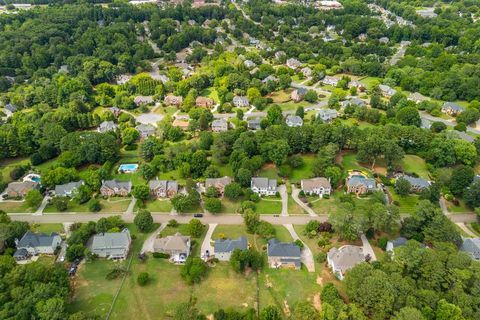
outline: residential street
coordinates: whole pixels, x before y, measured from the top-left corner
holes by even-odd
[[[420,115],[422,119],[425,119],[434,122],[441,122],[447,125],[448,126],[454,126],[458,123],[454,122],[456,121],[444,119],[430,115],[424,111],[420,111]],[[480,134],[480,129],[472,128],[474,127],[467,126],[467,132],[470,132],[476,134]]]
[[[318,216],[309,206],[299,199],[298,194],[299,196],[300,191],[293,183],[292,185],[292,197],[294,201],[306,211],[309,215],[309,216],[314,217]]]
[[[301,241],[304,243],[304,247],[301,252],[301,260],[302,262],[306,267],[309,272],[315,272],[315,266],[314,257],[312,252],[305,242]],[[284,224],[283,226],[288,230],[294,240],[301,240],[294,228],[292,224]]]

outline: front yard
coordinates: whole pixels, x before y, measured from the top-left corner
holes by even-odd
[[[24,201],[7,201],[9,200],[0,202],[0,210],[2,210],[6,212],[7,213],[31,213],[35,212],[37,208],[32,208]]]
[[[282,209],[282,204],[281,200],[267,199],[263,199],[263,198],[259,200],[261,201],[255,203],[255,212],[257,212],[260,214],[280,214]]]

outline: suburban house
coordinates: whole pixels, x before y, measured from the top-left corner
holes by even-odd
[[[441,112],[445,113],[451,116],[455,116],[459,114],[465,110],[464,108],[457,104],[452,102],[445,102],[442,107]]]
[[[466,253],[472,257],[472,259],[479,260],[480,260],[480,238],[476,237],[478,238],[463,238],[463,242],[461,246],[460,245],[460,250]]]
[[[404,179],[408,181],[410,183],[411,187],[411,192],[419,192],[426,188],[430,187],[430,182],[422,178],[410,176],[408,175],[400,175],[396,178],[398,182],[398,179]]]
[[[276,51],[274,55],[277,60],[282,58],[286,56],[286,53],[283,51]]]
[[[198,107],[202,107],[209,108],[213,106],[214,104],[214,100],[210,98],[201,96],[200,96],[196,98],[196,106]]]
[[[119,126],[112,121],[105,121],[101,123],[97,129],[98,132],[103,133],[111,131],[115,131],[117,128]]]
[[[329,195],[331,194],[331,190],[332,188],[329,180],[323,177],[315,177],[317,178],[307,179],[301,180],[301,190],[307,195],[316,195],[320,197],[321,199],[325,195]]]
[[[155,238],[153,246],[154,252],[158,252],[168,254],[170,255],[170,260],[175,263],[185,263],[190,253],[191,247],[191,241],[189,236],[184,236],[177,232],[175,235],[161,238]]]
[[[178,127],[183,130],[188,130],[189,125],[189,121],[188,120],[184,120],[176,119],[172,122],[172,126],[177,127]]]
[[[132,185],[131,181],[120,181],[113,179],[115,180],[103,180],[102,183],[100,190],[101,195],[110,197],[113,196],[120,196],[125,197],[129,195],[132,189]]]
[[[294,243],[284,243],[280,242],[276,239],[272,239],[268,241],[267,247],[268,263],[271,268],[288,268],[297,269],[297,270],[301,268],[301,251],[299,246]]]
[[[302,87],[303,88],[299,88],[292,91],[291,95],[291,99],[295,102],[299,102],[303,100],[305,95],[306,95],[307,91],[307,89]]]
[[[357,97],[353,97],[348,100],[342,101],[340,104],[342,109],[350,105],[360,107],[365,107],[366,105],[365,101]]]
[[[181,105],[183,102],[183,97],[180,96],[168,95],[164,98],[164,103],[168,106],[172,105],[177,107]]]
[[[347,178],[346,184],[348,193],[354,193],[358,195],[365,194],[376,190],[376,183],[375,179],[372,178],[368,178],[361,174],[357,173],[355,173]]]
[[[267,83],[270,81],[275,82],[279,81],[278,80],[275,76],[271,75],[268,76],[262,80],[262,83],[266,84]]]
[[[260,130],[261,128],[261,120],[260,118],[256,118],[247,121],[247,128],[253,130]]]
[[[303,126],[303,120],[300,116],[292,115],[288,115],[286,118],[286,124],[290,127],[296,127]]]
[[[232,101],[235,107],[239,108],[242,107],[247,107],[250,105],[249,100],[247,97],[243,96],[235,96]]]
[[[149,182],[149,186],[150,194],[155,197],[159,198],[163,198],[167,197],[169,198],[173,197],[177,194],[178,190],[178,185],[177,181],[167,180],[161,180],[155,179],[157,180],[150,180]]]
[[[276,194],[277,190],[277,182],[275,179],[271,179],[264,177],[255,177],[251,179],[251,190],[261,196],[273,196]]]
[[[205,181],[205,189],[207,189],[210,187],[215,187],[215,188],[223,197],[224,191],[226,186],[232,183],[232,178],[231,178],[227,176],[223,176],[225,177],[217,178],[207,178]]]
[[[57,185],[56,184],[55,189],[54,191],[56,196],[70,197],[75,194],[75,193],[80,186],[84,185],[84,181],[80,179],[80,181],[65,183],[67,184]]]
[[[328,122],[338,117],[339,114],[338,114],[337,110],[333,109],[322,109],[317,113],[317,117],[321,119],[325,122]]]
[[[17,106],[11,103],[9,103],[4,106],[4,109],[12,114],[16,112],[18,110]]]
[[[115,117],[118,117],[122,112],[122,110],[120,108],[116,107],[113,107],[109,108],[109,109]]]
[[[256,63],[250,60],[245,60],[243,64],[244,64],[244,65],[247,69],[251,69],[255,67],[256,65]]]
[[[131,242],[131,238],[129,230],[125,228],[125,229],[120,232],[114,232],[100,233],[93,236],[89,241],[90,242],[86,245],[90,248],[91,252],[97,255],[102,258],[113,259],[111,260],[125,259],[127,256],[130,248]]]
[[[290,68],[295,70],[302,66],[301,62],[294,58],[289,58],[288,60],[287,58],[286,65]]]
[[[382,95],[385,97],[389,98],[396,94],[396,90],[392,88],[389,86],[381,84],[380,86],[379,84],[379,88],[380,90]]]
[[[147,137],[155,134],[156,129],[153,125],[147,124],[140,124],[135,127],[135,128],[139,133],[142,138],[146,138]]]
[[[330,85],[336,87],[341,79],[337,78],[339,77],[330,76],[326,76],[320,81],[325,85]]]
[[[5,191],[5,193],[9,196],[7,197],[14,198],[23,197],[30,191],[35,189],[39,189],[39,183],[34,181],[24,181],[20,182],[13,182],[9,183]]]
[[[306,77],[310,77],[312,74],[312,69],[308,67],[305,67],[301,69],[302,74]]]
[[[350,88],[355,87],[362,92],[365,90],[365,85],[360,82],[361,81],[356,80],[352,80],[348,83],[348,87]]]
[[[151,96],[136,96],[134,99],[134,101],[135,105],[139,106],[143,105],[147,105],[153,103],[154,101],[153,97]]]
[[[434,11],[434,9],[433,7],[431,8],[420,9],[416,10],[416,14],[417,14],[423,18],[433,18],[437,17],[437,15]]]
[[[30,256],[42,254],[54,254],[57,247],[61,245],[62,240],[59,234],[55,233],[52,233],[49,235],[42,233],[36,233],[29,231],[27,231],[20,240],[21,241],[16,240],[16,246],[17,250],[14,254],[14,258],[17,260],[22,260],[26,259]]]
[[[237,239],[219,239],[215,240],[214,249],[215,258],[216,258],[220,261],[229,261],[232,253],[234,250],[238,249],[243,251],[248,249],[248,242],[246,237],[242,236]]]
[[[379,42],[385,44],[387,44],[389,42],[389,38],[387,37],[381,37],[380,39],[379,37]]]
[[[352,268],[356,265],[365,261],[365,256],[363,252],[363,248],[358,246],[349,245],[345,245],[339,248],[334,248],[330,249],[327,255],[327,262],[332,271],[339,280],[343,280],[346,272]]]
[[[423,102],[428,100],[428,98],[417,92],[414,92],[409,95],[407,99],[410,101],[412,101],[418,104],[419,103]]]
[[[222,118],[221,119],[217,119],[212,121],[211,127],[213,132],[223,132],[228,131],[228,123],[226,119]]]
[[[402,237],[398,237],[397,239],[391,240],[388,241],[386,247],[386,252],[393,254],[395,248],[402,246],[406,244],[408,240],[406,238]]]

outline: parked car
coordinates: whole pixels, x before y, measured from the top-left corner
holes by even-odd
[[[195,213],[193,216],[196,218],[202,218],[203,216],[203,214],[199,213]]]

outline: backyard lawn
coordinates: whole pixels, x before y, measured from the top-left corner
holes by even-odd
[[[415,155],[405,155],[404,159],[402,161],[402,166],[404,171],[407,172],[412,172],[416,173],[419,177],[421,177],[425,179],[429,179],[429,173],[426,164],[425,160]]]
[[[13,181],[12,180],[10,176],[10,172],[17,166],[24,165],[29,163],[29,159],[27,158],[17,158],[13,159],[7,159],[0,162],[0,173],[2,176],[2,181],[9,182]]]
[[[280,179],[277,168],[274,164],[266,164],[268,165],[264,165],[262,169],[259,171],[258,176],[261,177],[266,177],[272,179],[276,179],[276,180]]]
[[[299,180],[311,178],[313,174],[312,171],[312,167],[315,159],[315,155],[311,154],[313,155],[302,155],[302,156],[304,163],[301,167],[295,168],[292,171],[291,175],[289,179],[291,183],[297,183],[301,181]]]
[[[447,207],[450,212],[455,213],[472,213],[472,210],[471,210],[466,206],[464,201],[460,199],[459,200],[459,204],[457,205],[453,204],[455,203],[449,202],[447,200]]]
[[[255,204],[255,211],[259,213],[260,214],[280,214],[282,209],[282,204],[281,200],[260,199],[260,201],[256,203]]]
[[[419,196],[417,195],[412,194],[407,196],[400,196],[396,194],[393,188],[394,187],[388,187],[388,189],[391,195],[394,202],[394,203],[398,203],[398,206],[400,210],[400,213],[405,214],[412,214],[415,210],[417,204],[418,204],[419,200]]]

